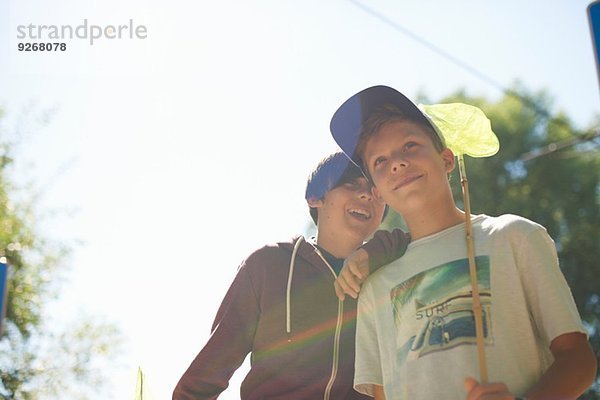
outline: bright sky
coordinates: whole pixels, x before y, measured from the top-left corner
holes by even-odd
[[[114,399],[133,398],[136,367],[141,364],[157,399],[169,398],[175,383],[209,336],[213,316],[241,261],[256,247],[306,231],[309,219],[303,196],[306,176],[317,160],[337,148],[328,131],[330,117],[340,103],[355,92],[373,84],[388,84],[415,98],[420,91],[434,101],[462,87],[469,93],[495,99],[502,95],[500,88],[519,80],[532,90],[546,89],[555,99],[554,110],[565,110],[579,128],[589,127],[599,110],[599,90],[586,11],[589,0],[521,1],[393,1],[307,0],[300,2],[268,0],[207,2],[128,0],[82,1],[0,0],[0,106],[5,109],[4,129],[14,129],[24,108],[33,105],[33,117],[50,110],[51,120],[26,139],[19,153],[26,178],[42,189],[41,210],[69,210],[43,224],[44,234],[52,239],[83,242],[75,247],[60,303],[52,310],[64,319],[75,318],[81,310],[117,323],[128,340],[120,364],[111,371]],[[19,25],[82,25],[86,18],[89,25],[145,25],[147,38],[98,39],[91,46],[88,39],[53,39],[68,44],[65,52],[18,52],[17,44],[38,41],[17,38]],[[221,399],[236,399],[245,366]],[[443,51],[446,56],[406,35],[403,30]],[[480,75],[456,65],[447,55],[475,69]]]

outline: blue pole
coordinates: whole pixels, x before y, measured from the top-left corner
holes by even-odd
[[[592,38],[592,42],[596,64],[596,68],[599,81],[600,85],[600,0],[598,0],[588,4],[587,11],[591,34]]]
[[[2,336],[3,320],[4,320],[7,304],[7,277],[8,267],[6,263],[0,262],[0,337]]]

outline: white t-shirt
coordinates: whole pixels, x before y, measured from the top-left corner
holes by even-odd
[[[469,272],[465,241],[465,225],[461,224],[412,242],[404,256],[377,271],[364,283],[359,299],[358,314],[355,389],[372,396],[372,384],[383,385],[386,399],[465,399],[463,383],[467,375],[479,379],[479,374]],[[513,215],[494,217],[480,215],[472,217],[478,280],[482,308],[489,382],[505,382],[512,394],[521,395],[536,382],[554,360],[548,346],[555,337],[570,332],[585,332],[568,286],[559,268],[555,245],[543,227],[529,220]]]

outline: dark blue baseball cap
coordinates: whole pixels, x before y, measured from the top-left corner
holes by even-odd
[[[360,157],[356,153],[356,149],[361,132],[364,124],[373,112],[382,105],[389,104],[396,106],[403,112],[408,119],[418,122],[422,122],[430,126],[437,133],[438,131],[425,114],[408,98],[398,91],[388,86],[379,85],[367,88],[355,94],[343,103],[334,114],[331,120],[330,129],[334,139],[343,151],[357,166],[362,167]]]
[[[305,197],[307,201],[312,198],[317,199],[322,199],[330,190],[364,176],[360,168],[353,164],[345,154],[341,152],[335,152],[322,159],[310,174],[306,184]]]

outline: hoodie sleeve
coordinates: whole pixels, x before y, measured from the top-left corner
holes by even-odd
[[[228,387],[229,380],[251,350],[259,312],[258,301],[247,269],[242,266],[225,296],[217,313],[209,340],[190,365],[179,381],[173,392],[172,400],[189,400],[216,399],[219,394]]]
[[[410,235],[399,229],[395,229],[391,232],[384,230],[378,230],[369,241],[360,247],[368,253],[370,274],[382,267],[402,256],[405,252],[407,247],[410,242]]]

